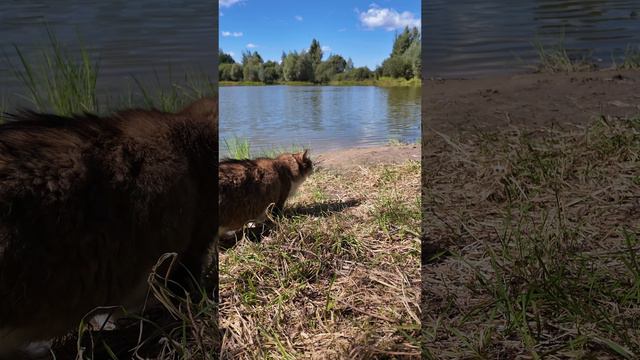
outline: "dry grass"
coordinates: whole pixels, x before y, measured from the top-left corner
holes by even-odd
[[[307,180],[289,206],[288,211],[263,233],[260,241],[252,241],[248,231],[236,245],[220,254],[220,325],[224,332],[222,350],[222,359],[324,359],[419,358],[419,238],[420,210],[418,193],[420,166],[419,162],[408,162],[402,165],[365,167],[341,174],[328,170],[318,170]]]
[[[601,118],[588,128],[529,131],[511,129],[486,133],[462,134],[457,140],[442,136],[426,145],[424,182],[425,224],[429,253],[423,254],[423,337],[425,358],[452,359],[468,358],[495,359],[638,358],[640,354],[640,248],[637,235],[640,229],[640,118],[630,120]]]
[[[212,290],[211,286],[215,286],[205,274],[205,289],[197,286],[189,291],[168,279],[167,274],[178,266],[175,253],[168,253],[161,257],[148,278],[149,289],[147,299],[141,313],[131,313],[116,321],[117,327],[107,331],[104,324],[99,328],[94,328],[89,321],[95,314],[112,312],[117,307],[99,308],[88,314],[78,326],[78,330],[53,341],[52,352],[57,359],[198,359],[213,360],[219,358],[220,340],[217,307],[209,294]]]

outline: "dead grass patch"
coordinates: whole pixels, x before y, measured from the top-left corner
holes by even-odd
[[[640,354],[640,248],[638,241],[640,210],[640,119],[616,119],[603,117],[585,128],[524,130],[514,129],[460,135],[455,138],[440,136],[426,146],[424,183],[425,227],[430,253],[423,257],[422,328],[424,358],[453,359],[465,358],[496,359],[637,358]],[[444,256],[433,249],[446,249],[450,255]]]

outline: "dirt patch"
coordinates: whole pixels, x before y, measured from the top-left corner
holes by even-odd
[[[603,114],[614,116],[627,117],[637,114],[640,109],[640,71],[606,71],[559,74],[528,74],[468,80],[433,80],[425,81],[423,96],[423,126],[428,136],[434,130],[442,132],[455,132],[462,129],[498,128],[510,125],[525,125],[531,127],[582,123]]]
[[[409,160],[420,161],[420,148],[418,144],[401,144],[397,145],[391,145],[362,148],[355,148],[326,152],[316,155],[313,161],[317,161],[320,167],[331,169],[338,169],[342,170],[355,169],[360,166],[364,166],[401,164]]]

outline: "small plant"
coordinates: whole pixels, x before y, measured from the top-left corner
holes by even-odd
[[[540,72],[573,72],[594,70],[597,66],[588,60],[589,56],[584,54],[578,59],[571,56],[564,45],[563,39],[553,46],[547,47],[539,40],[534,40],[533,45],[537,53],[539,62],[537,67]]]
[[[10,66],[17,78],[21,80],[29,92],[28,98],[36,107],[40,111],[51,110],[60,115],[68,115],[85,112],[98,112],[98,105],[96,95],[96,86],[99,67],[97,61],[93,62],[86,48],[81,46],[79,59],[69,55],[51,31],[47,29],[51,50],[42,52],[43,63],[34,64],[32,60],[28,60],[18,46],[14,44],[14,47],[20,61],[20,69],[9,62]]]
[[[228,156],[233,159],[247,159],[251,158],[251,148],[248,139],[246,138],[233,137],[233,138],[223,140],[225,144]]]
[[[629,45],[625,50],[623,59],[621,64],[617,65],[617,69],[624,69],[631,70],[640,69],[640,46],[633,46]]]

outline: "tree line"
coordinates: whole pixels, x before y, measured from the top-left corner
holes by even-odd
[[[366,67],[354,67],[352,60],[337,54],[330,54],[327,59],[323,60],[324,53],[318,40],[313,39],[308,49],[283,53],[279,62],[269,60],[265,62],[257,51],[247,51],[242,53],[242,59],[239,63],[230,55],[219,49],[219,80],[224,81],[238,81],[261,82],[268,84],[283,81],[299,81],[319,83],[326,83],[330,81],[359,81],[379,78],[384,76],[388,77],[409,79],[421,77],[421,35],[417,28],[406,28],[400,34],[395,35],[391,54],[373,71]]]

